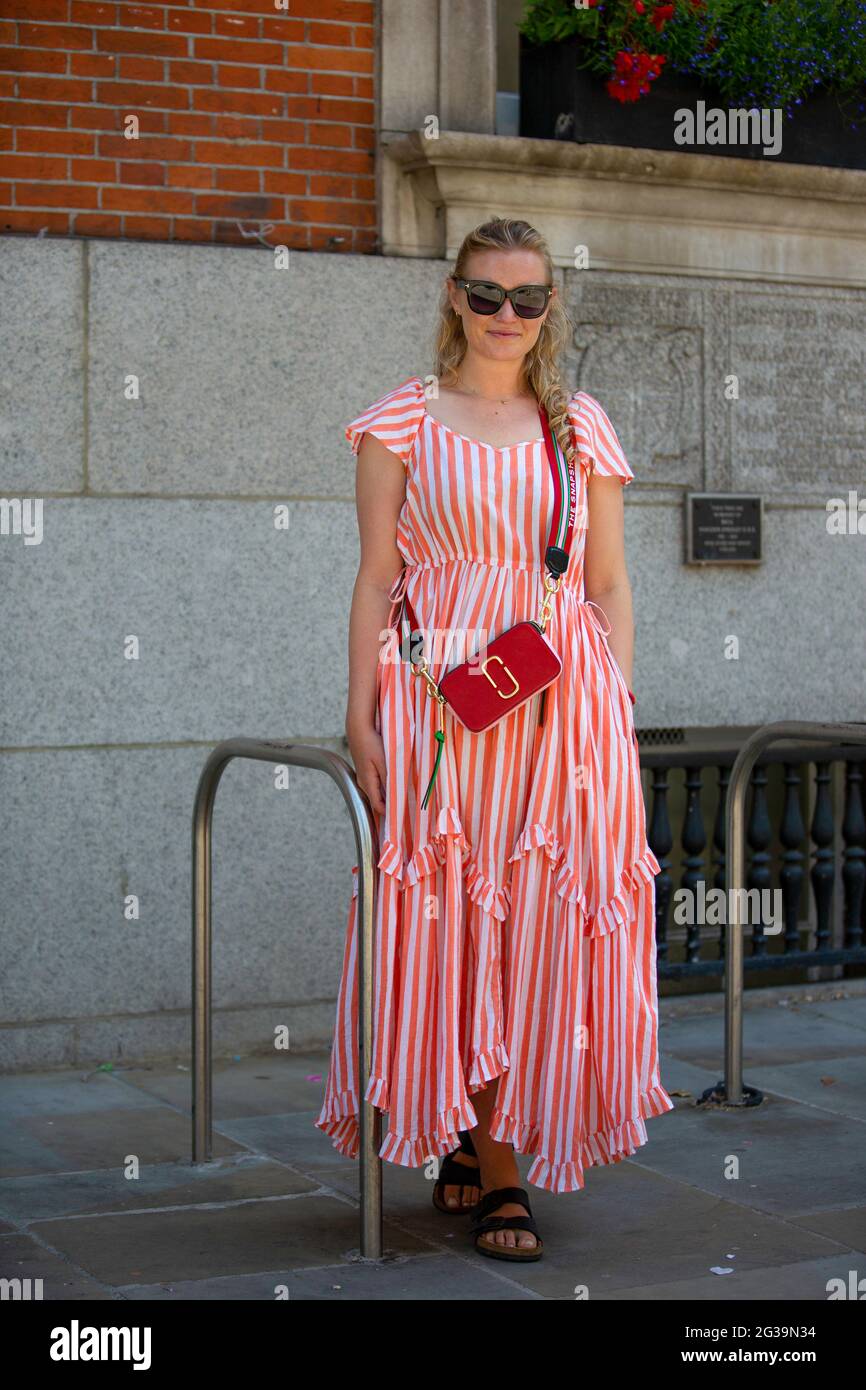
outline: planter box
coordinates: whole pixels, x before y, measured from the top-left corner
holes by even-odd
[[[779,162],[821,165],[866,170],[866,123],[854,130],[840,110],[838,99],[834,93],[817,93],[809,97],[791,120],[781,117],[782,147],[777,155],[764,154],[762,145],[722,144],[679,145],[674,141],[676,111],[686,108],[695,111],[700,100],[708,110],[726,107],[718,92],[698,81],[666,70],[652,83],[650,92],[634,103],[621,103],[607,95],[605,78],[579,66],[586,40],[578,36],[553,44],[531,45],[520,35],[520,136],[569,140],[584,144],[605,144]],[[857,101],[849,100],[846,105],[856,110]]]

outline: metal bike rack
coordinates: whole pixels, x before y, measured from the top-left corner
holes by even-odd
[[[742,929],[746,924],[740,921],[740,891],[745,881],[745,796],[751,774],[758,757],[766,747],[778,741],[841,744],[866,744],[866,728],[863,724],[792,721],[779,721],[762,726],[746,740],[733,765],[726,799],[726,878],[727,924],[725,936],[725,1068],[724,1082],[704,1092],[700,1101],[715,1100],[729,1106],[747,1106],[759,1103],[763,1097],[755,1088],[744,1087],[742,1078],[744,954]]]
[[[359,1072],[360,1184],[360,1251],[363,1258],[382,1258],[382,1210],[380,1112],[365,1100],[372,1055],[373,950],[375,893],[374,850],[378,839],[370,805],[361,793],[351,766],[342,758],[320,747],[284,742],[237,738],[220,742],[210,754],[199,779],[193,815],[192,927],[192,1058],[193,1062],[192,1129],[192,1163],[209,1162],[212,1154],[212,815],[218,783],[228,763],[237,758],[283,763],[325,771],[337,784],[349,809],[355,836],[358,859]]]

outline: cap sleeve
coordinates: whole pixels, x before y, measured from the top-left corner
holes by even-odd
[[[412,450],[425,410],[423,385],[419,377],[412,377],[374,402],[345,427],[345,435],[350,444],[353,454],[357,455],[364,434],[370,432],[381,440],[389,449],[400,457],[407,471]]]
[[[615,430],[609,418],[597,400],[586,392],[578,391],[570,398],[569,411],[575,430],[578,457],[588,472],[600,476],[617,476],[625,486],[635,477],[626,459]]]

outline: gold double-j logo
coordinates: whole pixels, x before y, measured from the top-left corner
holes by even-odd
[[[490,655],[482,663],[480,669],[500,696],[505,699],[510,699],[516,694],[520,687],[519,683],[500,656]],[[513,689],[507,690],[501,687],[487,668],[492,662],[498,662],[501,669],[501,674],[506,674],[513,684]]]

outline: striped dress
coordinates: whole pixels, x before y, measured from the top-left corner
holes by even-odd
[[[620,1161],[646,1142],[646,1119],[674,1108],[658,1074],[653,878],[660,868],[647,842],[638,753],[627,684],[607,644],[604,615],[583,597],[583,554],[586,531],[586,468],[628,483],[633,476],[610,421],[596,399],[579,390],[568,401],[579,454],[577,510],[569,563],[545,630],[564,667],[547,694],[541,723],[539,694],[482,734],[469,733],[445,708],[445,745],[431,797],[421,806],[436,756],[436,704],[407,662],[379,660],[377,675],[377,727],[383,739],[387,773],[386,810],[379,818],[372,1069],[366,1099],[389,1116],[380,1157],[413,1168],[459,1147],[458,1131],[478,1124],[471,1096],[493,1078],[500,1077],[489,1133],[533,1158],[526,1180],[559,1193],[583,1188],[586,1167]],[[370,431],[404,461],[407,494],[397,525],[397,543],[405,564],[391,591],[393,624],[404,588],[417,615],[434,679],[519,620],[538,617],[554,492],[539,420],[539,438],[500,448],[461,436],[427,413],[423,381],[415,375],[376,401],[345,429],[354,454]],[[315,1122],[349,1158],[358,1154],[357,873],[354,867],[335,1031],[322,1110]]]

